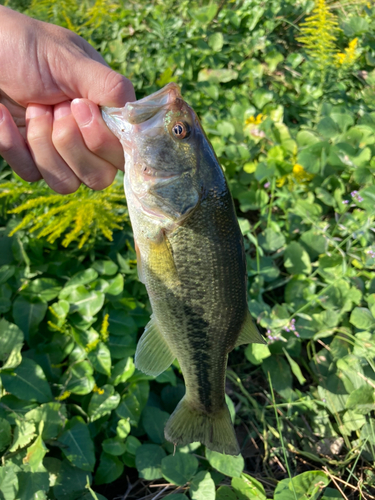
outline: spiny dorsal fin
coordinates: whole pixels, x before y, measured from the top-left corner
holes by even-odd
[[[249,311],[247,311],[247,315],[239,336],[236,342],[235,347],[244,344],[254,343],[267,344],[263,338],[259,332],[258,329],[254,323]]]
[[[175,358],[175,356],[170,349],[156,322],[154,317],[152,315],[150,322],[146,325],[144,333],[138,343],[135,358],[135,367],[148,375],[157,376],[164,371],[171,365]]]

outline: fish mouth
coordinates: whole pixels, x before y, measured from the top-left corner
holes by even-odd
[[[179,86],[175,83],[171,82],[162,89],[151,95],[143,98],[135,102],[127,103],[124,109],[124,117],[129,124],[136,125],[149,120],[153,117],[163,108],[172,104],[183,104]]]
[[[132,136],[141,129],[140,125],[150,120],[155,117],[154,121],[158,121],[156,115],[163,109],[172,107],[176,109],[181,109],[184,105],[179,86],[172,82],[163,88],[151,95],[134,102],[129,102],[122,108],[118,108],[102,107],[102,113],[103,119],[109,128],[121,142],[126,153],[131,153],[132,147]],[[156,126],[153,134],[157,134]]]

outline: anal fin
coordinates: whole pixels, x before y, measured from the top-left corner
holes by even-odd
[[[263,338],[259,332],[257,327],[254,322],[249,311],[247,311],[247,315],[239,336],[234,347],[244,344],[254,343],[267,344]]]
[[[175,358],[164,337],[160,331],[154,317],[152,316],[148,324],[146,325],[145,330],[138,343],[135,355],[135,367],[148,375],[157,376],[166,370],[171,365]]]

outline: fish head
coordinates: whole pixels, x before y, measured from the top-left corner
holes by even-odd
[[[159,91],[136,102],[126,104],[125,108],[103,108],[103,116],[108,126],[120,140],[123,146],[125,155],[125,189],[127,197],[134,195],[143,211],[149,216],[160,220],[166,218],[180,223],[189,215],[199,202],[202,185],[198,175],[201,146],[205,136],[198,119],[192,108],[182,98],[177,84],[171,83]]]

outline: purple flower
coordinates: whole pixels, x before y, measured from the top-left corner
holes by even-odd
[[[349,202],[349,200],[344,200],[343,199],[342,204],[348,204]]]
[[[270,182],[268,182],[264,184],[264,188],[266,188],[266,189],[270,187]]]

